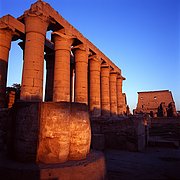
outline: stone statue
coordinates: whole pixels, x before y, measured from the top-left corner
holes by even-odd
[[[168,116],[171,117],[176,117],[177,116],[176,107],[175,109],[175,104],[176,103],[172,102],[170,104],[169,102],[168,109]]]
[[[165,104],[165,102],[161,102],[160,106],[158,108],[158,117],[167,117],[167,112]]]

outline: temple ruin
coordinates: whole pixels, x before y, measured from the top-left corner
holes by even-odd
[[[7,148],[12,157],[18,161],[49,164],[60,163],[64,163],[68,161],[79,161],[87,158],[87,164],[94,167],[82,169],[87,173],[83,176],[86,180],[89,174],[94,174],[94,179],[102,179],[105,175],[105,166],[104,157],[101,155],[90,153],[91,135],[91,131],[90,118],[105,117],[117,117],[126,114],[126,100],[125,95],[122,91],[122,84],[125,79],[122,75],[121,70],[94,45],[70,24],[47,3],[40,0],[31,5],[30,9],[25,11],[23,15],[18,18],[7,15],[0,18],[0,102],[1,120],[7,118],[13,125],[9,127],[7,133],[8,139]],[[15,97],[14,91],[9,93],[9,103],[6,103],[6,95],[7,73],[9,53],[11,46],[11,41],[22,40],[19,45],[23,51],[23,69],[21,86],[20,99],[14,103]],[[43,100],[43,87],[44,61],[46,64],[46,75],[45,100]],[[46,38],[46,31],[52,31],[50,40]],[[93,156],[96,160],[88,160],[88,156]],[[96,166],[103,170],[97,172]],[[71,170],[77,166],[73,163]],[[10,111],[5,112],[8,106]]]
[[[126,99],[126,94],[122,92],[123,81],[125,80],[120,69],[105,55],[93,44],[51,7],[48,3],[38,0],[18,18],[8,15],[4,16],[0,18],[0,177],[3,179],[16,179],[20,180],[29,179],[37,180],[42,179],[58,179],[65,180],[69,179],[78,180],[98,180],[107,179],[106,161],[104,151],[109,148],[133,151],[143,151],[149,142],[149,128],[151,122],[153,128],[150,133],[156,133],[156,127],[159,132],[159,125],[155,125],[161,121],[148,117],[146,113],[176,116],[175,105],[170,91],[161,91],[142,93],[139,92],[139,99],[136,111],[137,115],[130,114]],[[18,44],[22,50],[23,56],[23,67],[21,87],[18,84],[18,90],[13,88],[6,88],[9,52],[11,48],[11,41],[22,40]],[[169,120],[163,126],[168,133],[172,131],[171,135],[179,140],[179,117],[170,120],[174,122],[169,132]],[[48,31],[52,31],[50,40],[45,36]],[[44,64],[46,64],[46,77],[43,78]],[[47,84],[43,87],[44,80]]]
[[[43,76],[44,58],[46,61],[47,73],[46,80],[45,101],[58,102],[63,101],[84,103],[88,104],[92,116],[100,116],[104,114],[121,115],[123,111],[124,101],[122,91],[122,81],[126,79],[122,76],[121,71],[115,64],[77,30],[71,25],[48,4],[42,1],[38,1],[29,8],[22,16],[17,19],[8,14],[0,19],[0,35],[1,41],[0,48],[0,60],[1,66],[0,73],[1,77],[0,98],[0,106],[1,108],[5,107],[5,91],[7,79],[7,72],[9,51],[11,46],[11,41],[19,39],[23,40],[19,44],[23,50],[23,55],[24,59],[20,101],[43,102]],[[52,36],[51,40],[46,39],[46,32],[50,30],[52,31]]]
[[[138,101],[136,109],[134,111],[135,114],[142,113],[146,113],[150,115],[152,116],[150,117],[170,117],[177,116],[177,114],[175,104],[171,91],[167,90],[163,90],[159,91],[152,91],[138,92]]]

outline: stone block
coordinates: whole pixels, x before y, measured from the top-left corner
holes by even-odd
[[[15,129],[15,146],[14,146],[16,158],[21,161],[39,161],[45,163],[60,163],[64,162],[68,160],[76,160],[85,159],[87,154],[89,153],[91,137],[91,133],[88,110],[87,105],[79,103],[58,102],[56,103],[50,102],[46,103],[30,102],[20,102],[15,105],[16,110],[15,121],[16,126]]]

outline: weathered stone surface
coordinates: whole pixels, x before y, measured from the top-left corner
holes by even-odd
[[[15,90],[11,90],[10,92],[9,90],[8,97],[8,108],[11,108],[15,102],[16,96],[16,91]]]
[[[70,112],[70,106],[66,103],[44,103],[46,104],[42,104],[41,109],[42,107],[40,122],[40,130],[38,154],[38,160],[42,162],[47,163],[64,162],[68,160],[69,151],[70,143],[70,124],[69,120]]]
[[[101,68],[101,112],[102,116],[110,116],[110,97],[109,82],[110,70],[108,65],[102,65]]]
[[[13,34],[13,31],[9,28],[8,27],[4,28],[3,27],[0,20],[0,108],[5,108],[5,104],[6,100],[5,99],[7,78],[8,59],[9,55],[9,51],[11,46],[11,42]]]
[[[76,103],[72,103],[71,107],[70,122],[70,131],[71,135],[70,142],[69,159],[72,160],[77,160],[81,159],[86,158],[86,156],[89,152],[90,148],[91,136],[91,131],[89,118],[88,107],[84,104]]]
[[[70,56],[71,46],[74,40],[72,36],[63,34],[61,31],[56,31],[58,32],[53,32],[53,36],[55,47],[55,57],[54,76],[54,81],[53,96],[53,100],[54,102],[65,101],[70,102],[70,60]]]
[[[86,46],[87,45],[82,44],[73,48],[75,60],[75,74],[76,72],[75,79],[75,102],[84,103],[88,104],[88,50]]]
[[[122,83],[124,79],[125,81],[125,78],[120,75],[118,75],[117,78],[117,114],[120,116],[125,114],[126,113],[126,109],[125,108],[127,103],[125,98],[122,92]]]
[[[71,103],[73,104],[67,103],[46,103],[42,105],[42,112],[40,140],[39,144],[38,159],[42,162],[47,163],[64,162],[68,160],[77,160],[84,159],[89,152],[91,136],[91,131],[89,121],[89,117],[87,107],[85,104]]]
[[[89,107],[91,115],[91,116],[96,117],[102,116],[101,115],[101,95],[100,90],[101,92],[100,84],[101,86],[100,79],[101,61],[98,56],[94,55],[96,56],[91,56],[89,59],[89,74],[90,78],[89,87],[90,85],[89,92]]]
[[[15,114],[13,114],[13,119],[15,126],[14,133],[14,152],[16,159],[20,160],[21,161],[36,161],[36,157],[38,145],[38,141],[40,121],[39,115],[40,109],[40,104],[38,103],[31,103],[25,102],[27,103],[19,102],[21,103],[17,103],[14,110]]]
[[[141,116],[131,116],[131,117],[101,118],[92,118],[91,120],[92,134],[93,134],[92,138],[95,138],[95,140],[92,139],[92,141],[96,141],[96,136],[93,135],[100,134],[104,135],[105,139],[105,149],[109,148],[116,149],[124,149],[132,151],[143,151],[146,145],[147,133],[148,133],[145,128],[145,121],[149,117]]]
[[[167,111],[167,116],[170,117],[177,117],[178,116],[177,113],[176,109],[175,104],[176,103],[172,102],[170,103],[169,103]]]
[[[110,85],[110,108],[111,116],[117,116],[117,72],[113,71],[110,72],[110,77],[109,81]]]
[[[49,22],[47,17],[42,14],[41,15],[39,14],[35,11],[31,11],[24,14],[26,38],[24,54],[23,74],[22,77],[21,96],[21,100],[34,101],[40,101],[42,100],[43,92],[43,79],[44,57],[44,49],[45,37],[47,29]],[[36,26],[33,25],[36,24]]]
[[[45,163],[60,163],[64,162],[68,160],[78,160],[86,158],[87,154],[89,153],[91,138],[91,130],[90,126],[88,110],[87,105],[78,103],[40,103],[26,103],[20,102],[15,106],[17,113],[15,119],[16,124],[15,133],[15,155],[18,160],[25,161],[39,161]]]
[[[158,117],[156,118],[152,118],[151,121],[151,125],[149,131],[151,137],[161,137],[162,139],[171,140],[176,140],[180,142],[180,118],[178,117]]]

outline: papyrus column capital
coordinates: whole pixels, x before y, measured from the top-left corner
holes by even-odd
[[[117,74],[118,75],[116,71],[112,70],[110,71],[110,75],[116,76],[117,78]]]
[[[100,65],[102,62],[101,58],[97,55],[91,55],[89,58],[90,61],[94,61],[99,63]]]
[[[38,11],[32,11],[31,9],[26,11],[25,11],[22,17],[20,18],[23,18],[25,21],[26,18],[33,17],[37,17],[41,19],[44,23],[50,23],[51,19],[50,17],[43,12],[36,10]]]
[[[41,34],[45,37],[48,25],[50,24],[51,20],[51,18],[43,12],[36,10],[32,11],[31,9],[26,11],[25,12],[20,18],[17,19],[21,21],[23,20],[25,23],[25,31],[26,33],[33,32]]]
[[[101,63],[101,68],[105,68],[109,70],[110,72],[110,66],[106,63],[102,64]]]
[[[13,32],[11,33],[15,32],[15,28],[12,26],[3,21],[3,18],[0,18],[0,30],[7,30]]]
[[[73,47],[72,49],[74,53],[81,52],[86,53],[88,56],[90,54],[88,46],[84,44],[80,44],[78,45]]]
[[[41,1],[37,1],[36,3],[32,4],[29,10],[25,11],[23,15],[17,19],[21,20],[24,19],[28,17],[38,17],[45,22],[50,23],[52,20],[51,16],[50,18],[50,14],[52,10],[52,9],[48,3]]]
[[[1,18],[0,19],[0,32],[1,36],[4,36],[4,38],[1,38],[0,42],[0,46],[6,47],[6,48],[10,49],[10,46],[12,38],[15,34],[16,36],[20,35],[16,32],[15,33],[15,28],[4,21],[3,17]]]
[[[71,46],[74,40],[74,36],[67,34],[65,34],[59,31],[54,32],[52,33],[53,37],[53,40],[55,44],[55,50],[56,50],[62,49],[70,51],[71,50]]]

